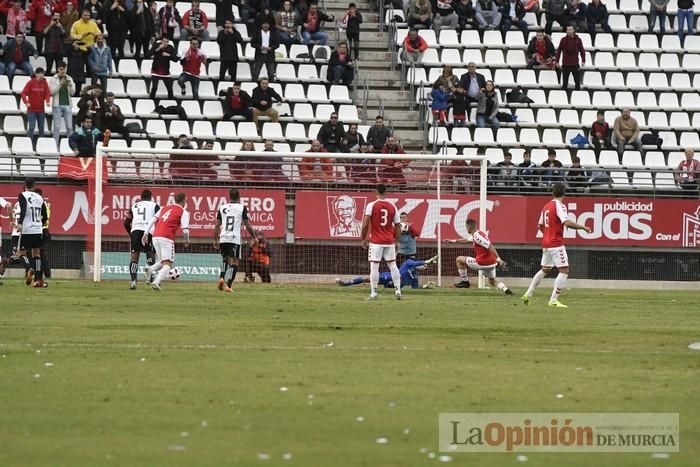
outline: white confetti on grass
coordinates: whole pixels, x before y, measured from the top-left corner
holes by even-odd
[[[260,460],[268,460],[270,459],[270,455],[266,453],[257,453],[257,458]]]
[[[279,388],[280,392],[288,392],[289,390],[289,388],[285,386]]]
[[[169,445],[168,448],[169,451],[180,452],[186,451],[187,447],[183,445],[179,445],[175,444],[177,445]]]
[[[691,350],[700,350],[700,342],[696,342],[689,345],[688,348]]]
[[[556,398],[559,399],[563,399],[564,397],[564,395],[562,394],[556,394]]]
[[[428,449],[423,447],[419,449],[419,453],[424,454],[426,454],[428,451]]]
[[[282,459],[285,460],[291,460],[292,458],[292,454],[290,453],[285,453],[282,455]]]
[[[410,434],[410,427],[409,429],[408,427],[404,429],[403,432],[403,433],[407,435]]]
[[[45,365],[45,367],[53,367],[54,365],[54,363],[52,362],[47,362],[43,365]]]
[[[183,438],[189,437],[189,432],[186,432],[184,431],[180,433],[180,436]]]
[[[364,421],[364,417],[362,416],[358,416],[357,418],[356,416],[356,421],[358,422],[362,422]]]
[[[144,357],[140,358],[140,362],[145,362],[146,360],[146,358],[142,358]]]
[[[516,458],[517,461],[522,462],[526,462],[528,461],[528,457],[524,455],[518,455]]]
[[[444,463],[450,462],[454,459],[451,456],[447,455],[442,455],[437,459],[441,462],[445,462]]]
[[[654,453],[650,456],[653,458],[660,459],[668,459],[670,458],[670,454],[666,453]]]
[[[388,438],[384,437],[380,437],[376,439],[376,444],[388,444],[389,441]]]
[[[37,373],[38,374],[34,374],[33,377],[36,379],[40,378],[41,375]]]

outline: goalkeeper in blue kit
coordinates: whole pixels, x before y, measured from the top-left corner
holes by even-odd
[[[401,287],[409,286],[414,289],[419,289],[418,278],[418,271],[426,269],[427,265],[437,262],[438,256],[435,256],[427,260],[418,260],[408,259],[402,263],[399,269],[401,277]],[[336,279],[336,283],[340,286],[346,286],[357,285],[370,282],[370,278],[361,276],[345,281],[341,279]],[[394,288],[390,272],[381,272],[379,276],[379,280],[378,284],[388,288]]]

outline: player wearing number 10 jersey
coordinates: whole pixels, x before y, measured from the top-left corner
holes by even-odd
[[[561,303],[558,299],[568,277],[569,269],[568,259],[564,243],[564,228],[567,227],[578,230],[583,230],[590,233],[590,228],[576,223],[568,219],[567,209],[562,200],[565,194],[565,185],[556,183],[553,188],[553,199],[545,205],[540,215],[538,226],[543,235],[542,245],[543,249],[541,264],[541,270],[536,273],[526,293],[521,297],[524,303],[528,305],[535,289],[553,268],[557,268],[558,274],[555,280],[554,287],[549,303],[553,307],[567,308],[567,306]]]
[[[20,233],[19,248],[21,251],[25,251],[32,256],[33,262],[33,266],[30,270],[27,277],[27,284],[31,284],[32,274],[34,279],[32,287],[43,288],[44,286],[40,254],[43,243],[43,226],[49,218],[43,198],[38,194],[34,192],[34,180],[28,177],[25,181],[25,191],[21,193],[19,197],[20,213],[17,223],[17,229]]]
[[[148,232],[148,244],[142,245],[142,238],[148,225],[160,208],[160,206],[152,200],[152,194],[150,190],[143,190],[139,201],[134,204],[124,220],[124,225],[127,231],[130,235],[131,243],[131,250],[130,271],[131,281],[130,290],[136,289],[139,257],[141,252],[146,253],[148,266],[152,266],[155,262],[155,253],[152,242],[152,232]]]
[[[401,234],[399,213],[395,205],[385,199],[386,186],[380,183],[376,188],[377,200],[369,203],[365,209],[365,215],[361,233],[363,247],[368,247],[368,259],[370,263],[370,283],[371,291],[369,299],[373,300],[377,298],[377,288],[379,280],[379,269],[382,259],[386,262],[389,268],[395,289],[395,295],[397,299],[401,300],[401,275],[396,263],[396,254],[395,243],[398,242]]]

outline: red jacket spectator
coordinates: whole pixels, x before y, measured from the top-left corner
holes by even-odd
[[[33,31],[36,33],[41,33],[51,21],[54,12],[62,13],[65,9],[64,3],[60,0],[33,0],[28,11],[28,19],[33,20]],[[66,31],[67,35],[70,31]]]
[[[22,91],[21,94],[22,101],[27,105],[27,112],[45,112],[45,103],[47,106],[51,104],[51,93],[47,82],[42,75],[41,79],[35,77],[28,81]]]
[[[207,58],[202,51],[198,48],[189,47],[186,51],[184,55],[182,60],[183,72],[195,76],[199,77],[202,64],[206,63]]]
[[[694,184],[696,188],[698,181],[700,178],[700,161],[693,158],[695,152],[691,149],[686,149],[685,153],[686,159],[680,162],[675,171],[674,176],[677,183],[682,186],[688,184]]]
[[[581,62],[581,66],[585,65],[586,58],[585,55],[585,50],[582,41],[578,35],[574,34],[573,36],[564,36],[560,41],[556,56],[556,63],[559,63],[560,57],[562,58],[562,66],[574,66],[579,65],[578,57],[580,54]]]
[[[403,168],[409,165],[410,160],[383,159],[379,174],[380,180],[384,183],[394,183],[405,184],[406,182],[403,172]],[[386,144],[382,147],[381,152],[383,154],[406,154],[403,148],[398,144],[393,136],[392,136],[387,139]]]
[[[424,52],[428,49],[428,44],[420,35],[416,35],[416,38],[413,40],[407,35],[404,40],[403,44],[406,51],[410,53],[417,51]]]
[[[314,180],[327,181],[331,181],[333,178],[333,173],[332,160],[329,158],[305,157],[299,165],[299,172],[303,181],[310,181]],[[308,150],[307,153],[327,153],[318,140],[313,140],[311,149]]]

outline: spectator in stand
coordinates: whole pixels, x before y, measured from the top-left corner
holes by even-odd
[[[581,165],[580,157],[572,156],[572,165],[566,170],[566,183],[569,188],[578,191],[583,191],[587,187],[588,183],[589,175],[585,169]]]
[[[37,44],[36,48],[39,54],[44,53],[44,43],[45,31],[51,24],[54,17],[54,13],[57,13],[60,20],[60,13],[65,8],[60,0],[32,0],[31,4],[28,10],[27,18],[32,21],[32,28],[35,38]]]
[[[525,187],[536,187],[539,183],[539,173],[537,170],[537,165],[531,161],[531,154],[529,150],[525,150],[523,154],[523,162],[518,165],[521,181],[521,185]]]
[[[244,282],[250,283],[254,283],[255,279],[254,274],[257,273],[260,277],[263,283],[271,283],[270,268],[270,260],[272,253],[270,245],[262,232],[258,232],[257,237],[251,237],[248,241],[250,245],[250,252],[245,261],[245,275]]]
[[[694,0],[678,0],[677,5],[677,33],[682,42],[686,34],[692,35],[694,31],[694,12],[693,8],[694,4]],[[687,32],[684,28],[684,23],[687,23]]]
[[[278,13],[276,19],[276,29],[280,43],[287,45],[296,44],[300,42],[300,38],[298,33],[299,27],[297,15],[292,6],[291,0],[284,0],[283,7]]]
[[[252,101],[247,92],[241,90],[241,82],[235,82],[226,92],[222,91],[219,93],[225,97],[223,105],[225,111],[223,118],[224,120],[228,120],[235,116],[241,116],[247,121],[252,121],[253,118],[251,110]]]
[[[549,37],[545,35],[543,31],[537,31],[535,37],[531,39],[527,49],[526,54],[528,60],[527,69],[542,68],[553,70],[557,69],[556,52],[555,48]]]
[[[46,59],[47,66],[46,71],[50,75],[53,68],[54,62],[58,63],[62,58],[64,54],[64,40],[67,34],[60,21],[60,13],[55,12],[50,22],[44,27],[42,34],[45,39],[44,55]]]
[[[587,27],[588,23],[587,16],[587,5],[580,0],[571,0],[571,5],[569,9],[569,24],[573,24],[575,26],[575,30],[583,33],[587,32]]]
[[[358,132],[358,126],[356,123],[352,123],[349,125],[348,132],[344,136],[342,143],[344,151],[350,153],[359,153],[361,150],[361,146],[366,145],[365,140],[362,134]],[[357,162],[359,161],[354,159],[350,162]]]
[[[471,0],[459,0],[454,3],[454,8],[456,13],[458,17],[458,30],[461,31],[470,28],[475,28],[475,13],[473,5]]]
[[[257,30],[261,27],[263,23],[268,23],[272,31],[277,35],[275,29],[276,25],[276,21],[275,16],[269,7],[263,5],[262,9],[256,14],[255,19],[255,23]]]
[[[282,169],[284,162],[282,157],[274,155],[270,155],[258,158],[259,166],[255,174],[255,179],[262,182],[267,181],[277,183],[288,183],[289,179]],[[274,144],[273,140],[266,140],[264,143],[264,152],[275,153]]]
[[[431,108],[433,119],[439,126],[446,126],[448,115],[450,104],[449,106],[449,101],[451,94],[447,91],[445,87],[436,82],[433,86],[431,93]]]
[[[529,30],[527,22],[523,19],[526,13],[522,0],[509,0],[504,2],[501,8],[501,13],[503,20],[501,25],[504,41],[507,32],[514,26],[522,31],[526,43],[529,35]]]
[[[496,131],[501,124],[497,118],[497,114],[499,110],[499,98],[494,85],[493,81],[486,81],[485,88],[479,92],[478,104],[476,118],[477,127],[484,127],[488,124]]]
[[[327,71],[327,80],[333,84],[342,84],[346,86],[350,86],[354,78],[354,66],[351,55],[348,50],[347,46],[344,42],[340,42],[337,47],[336,50],[332,52],[329,61]]]
[[[328,182],[333,180],[333,168],[331,159],[323,157],[304,157],[299,165],[299,174],[303,181],[315,181]],[[316,139],[312,141],[311,148],[305,152],[308,153],[312,153],[319,154],[328,152],[322,146],[319,140]]]
[[[508,187],[518,186],[520,181],[519,172],[518,168],[512,161],[512,154],[507,152],[504,156],[504,160],[496,164],[498,172],[498,181]]]
[[[191,5],[191,9],[186,12],[185,13],[182,18],[182,27],[180,33],[180,39],[184,41],[193,37],[197,38],[201,41],[209,41],[210,37],[208,29],[208,19],[206,13],[200,9],[200,0],[192,0]]]
[[[428,44],[418,33],[417,29],[411,29],[404,39],[403,46],[402,59],[407,62],[412,62],[417,64],[421,63],[424,52],[428,49]]]
[[[432,23],[433,14],[432,13],[432,6],[430,0],[411,0],[408,9],[408,20],[407,18],[408,27],[412,29],[419,27],[424,28],[430,28]]]
[[[459,78],[453,74],[453,67],[447,65],[443,67],[442,74],[438,78],[435,83],[436,85],[443,86],[447,91],[452,92],[454,91],[455,87],[457,87],[459,83]]]
[[[259,81],[259,85],[253,90],[252,99],[252,118],[254,123],[258,124],[258,119],[262,116],[269,117],[272,122],[277,122],[279,116],[278,111],[272,108],[273,101],[280,103],[283,102],[282,97],[273,89],[269,87],[269,81],[267,78],[263,78]]]
[[[682,188],[688,190],[698,190],[700,178],[700,161],[694,159],[694,150],[691,148],[686,148],[684,152],[685,154],[685,160],[680,162],[674,173],[674,177],[677,185]]]
[[[74,41],[70,47],[68,55],[68,67],[67,72],[75,83],[75,97],[80,97],[83,85],[86,81],[86,55],[80,48],[79,41]]]
[[[376,184],[377,180],[377,176],[376,174],[377,168],[376,159],[369,157],[373,151],[372,146],[366,143],[360,145],[360,153],[367,156],[366,158],[359,160],[354,160],[350,173],[350,177],[353,182],[363,184]]]
[[[151,8],[144,3],[144,0],[136,0],[133,7],[128,13],[128,19],[130,26],[130,32],[131,40],[135,46],[134,57],[137,61],[139,67],[142,62],[142,52],[144,56],[148,53],[151,39],[155,37],[155,21]]]
[[[590,139],[594,147],[597,155],[603,148],[608,149],[612,147],[610,141],[611,132],[609,124],[605,121],[604,112],[599,110],[596,115],[597,116],[596,121],[593,122],[591,126]]]
[[[648,33],[652,33],[654,29],[656,22],[657,18],[659,19],[660,35],[664,35],[666,31],[665,27],[666,25],[667,11],[667,7],[670,0],[650,0],[649,26]]]
[[[65,32],[63,51],[64,56],[68,56],[70,53],[72,45],[75,39],[69,34],[74,23],[80,19],[79,13],[75,8],[73,1],[68,1],[65,5],[65,11],[62,12],[60,16],[60,22]]]
[[[558,160],[556,158],[556,151],[551,148],[548,152],[548,159],[542,163],[541,167],[544,169],[542,173],[542,181],[549,185],[547,186],[563,182],[564,178],[563,164]]]
[[[316,3],[311,3],[304,20],[303,25],[302,39],[304,44],[316,44],[325,45],[329,35],[325,32],[321,31],[322,23],[326,21],[335,21],[334,16],[330,16],[321,11]]]
[[[117,133],[121,134],[129,146],[131,143],[130,134],[124,124],[125,118],[119,106],[114,102],[115,98],[114,94],[111,92],[107,92],[105,96],[105,105],[100,110],[99,120],[100,124],[99,129],[104,133],[107,129],[112,133]]]
[[[455,30],[459,23],[459,19],[453,8],[453,0],[436,0],[436,11],[432,25],[436,32],[442,29],[448,29]]]
[[[200,74],[202,65],[206,64],[207,58],[200,48],[200,40],[193,36],[190,40],[190,46],[185,52],[181,60],[183,71],[177,80],[180,87],[182,96],[186,95],[185,83],[190,82],[192,89],[193,97],[194,101],[199,99],[198,93],[200,81]]]
[[[551,36],[553,26],[556,21],[563,29],[568,23],[568,11],[571,4],[570,0],[543,0],[542,5],[542,9],[544,10],[546,19],[545,32],[546,36]]]
[[[30,43],[26,41],[24,33],[18,32],[13,39],[9,39],[3,48],[5,64],[4,70],[11,84],[16,70],[20,69],[29,76],[33,76],[33,69],[29,61],[31,56],[37,57],[36,49]]]
[[[30,19],[28,14],[23,8],[23,2],[16,0],[15,1],[6,3],[0,10],[2,12],[6,14],[6,28],[5,32],[8,38],[13,37],[20,33],[24,34],[29,26]]]
[[[104,104],[103,91],[100,86],[95,85],[86,89],[81,95],[81,97],[77,104],[79,111],[76,118],[79,125],[82,125],[83,121],[88,117],[92,118],[93,127],[99,127],[99,117],[101,113],[100,111]]]
[[[258,160],[255,156],[237,155],[233,162],[229,163],[229,171],[232,179],[236,181],[252,181],[255,175],[255,171],[258,167]],[[251,152],[255,151],[254,143],[249,140],[244,140],[239,151],[246,152]]]
[[[126,42],[126,38],[129,30],[129,23],[126,4],[124,0],[108,0],[109,6],[105,8],[104,19],[108,35],[108,43],[113,55],[114,60],[118,64],[120,59],[124,58],[124,47]]]
[[[406,167],[410,164],[410,160],[404,160],[384,159],[382,162],[382,166],[379,171],[379,177],[382,183],[388,184],[405,185],[406,181],[403,171],[404,167]],[[383,154],[406,154],[404,150],[393,135],[387,138],[386,144],[382,147],[381,152]]]
[[[613,33],[609,25],[609,14],[606,5],[603,4],[601,0],[591,0],[586,9],[586,16],[588,27],[588,31],[593,39],[594,38],[597,30],[597,26],[599,23],[604,33]]]
[[[51,104],[51,92],[44,76],[44,70],[40,67],[36,69],[35,76],[26,83],[21,93],[21,99],[25,104],[27,108],[27,113],[28,127],[27,136],[35,142],[34,133],[35,127],[38,123],[39,137],[45,137],[45,118],[46,120],[45,106]]]
[[[154,43],[147,56],[153,58],[151,70],[151,77],[149,98],[155,100],[159,82],[163,81],[168,94],[168,99],[174,99],[173,90],[173,80],[170,76],[170,62],[177,62],[178,58],[174,47],[170,44],[167,36],[165,36],[158,42]]]
[[[484,75],[477,72],[477,68],[475,62],[470,62],[467,66],[467,73],[463,74],[460,79],[459,86],[463,88],[468,98],[468,104],[474,103],[478,103],[480,90],[484,89],[486,85],[486,81]]]
[[[379,115],[375,119],[375,124],[368,131],[367,138],[367,142],[375,152],[380,152],[384,146],[388,138],[392,135],[392,131],[388,128],[384,126],[383,116]]]
[[[103,135],[99,130],[93,127],[93,118],[88,116],[82,122],[82,126],[77,128],[69,137],[69,145],[75,156],[82,157],[95,157],[97,144],[102,141]]]
[[[65,125],[67,132],[67,136],[71,134],[73,130],[72,106],[71,97],[76,91],[75,81],[66,72],[66,64],[62,62],[57,62],[57,73],[48,80],[48,84],[52,97],[52,110],[53,124],[52,133],[57,146],[59,148],[61,124],[61,120],[65,121]]]
[[[241,23],[245,24],[247,31],[249,37],[257,28],[255,24],[255,18],[257,11],[250,2],[254,2],[262,6],[262,4],[257,2],[254,0],[239,0],[238,5],[239,5],[240,19]],[[297,13],[300,18],[304,17]]]
[[[475,18],[478,23],[480,29],[488,29],[490,30],[497,29],[501,23],[502,15],[495,0],[477,0],[475,8]]]
[[[576,33],[575,27],[569,24],[566,28],[566,34],[560,41],[556,56],[556,63],[559,63],[560,57],[562,65],[562,89],[567,90],[568,86],[569,76],[573,74],[576,90],[580,90],[581,78],[581,67],[585,65],[586,56],[582,40]],[[581,59],[581,63],[579,66],[579,55]]]
[[[400,212],[401,231],[397,256],[397,262],[401,264],[408,259],[415,259],[416,255],[416,238],[420,237],[420,232],[418,230],[409,220],[406,212]]]
[[[464,89],[458,85],[454,90],[452,97],[453,121],[454,127],[464,127],[468,118],[469,99]]]
[[[318,131],[317,138],[322,145],[326,150],[328,152],[334,153],[341,152],[343,139],[345,138],[345,132],[343,123],[338,120],[338,114],[334,111],[330,116],[330,120],[324,123]]]
[[[348,5],[348,9],[341,22],[345,25],[347,43],[354,60],[358,60],[360,45],[360,26],[363,21],[362,13],[358,11],[355,3],[351,3]]]
[[[620,163],[622,162],[622,156],[626,145],[633,145],[637,151],[641,153],[643,149],[639,136],[640,132],[640,128],[636,119],[631,116],[631,110],[628,108],[624,108],[619,116],[615,119],[613,127],[613,142],[616,146],[619,157]]]
[[[270,25],[266,21],[257,32],[251,37],[251,44],[255,49],[255,62],[253,67],[252,80],[257,81],[263,65],[265,65],[268,77],[276,81],[275,71],[276,69],[276,62],[275,51],[279,46],[279,42],[277,34],[270,29]]]
[[[103,91],[107,90],[108,77],[112,75],[113,71],[112,66],[112,54],[110,48],[105,44],[105,40],[103,34],[97,34],[95,45],[89,49],[88,61],[88,65],[92,75],[92,84],[94,85],[98,79]]]
[[[157,22],[159,26],[156,38],[163,38],[167,37],[170,41],[174,41],[174,34],[176,29],[179,29],[182,24],[182,20],[179,12],[175,6],[175,0],[167,0],[166,5],[161,8],[158,13],[158,20]]]
[[[89,0],[86,2],[82,1],[83,8],[87,9],[90,13],[90,19],[94,21],[97,25],[100,32],[104,32],[104,20],[103,22],[104,11],[102,2],[99,0]],[[104,5],[107,6],[108,2]]]
[[[230,18],[233,18],[234,16],[233,10],[234,0],[215,0],[214,2],[216,6],[216,15],[215,20],[217,28],[219,32],[225,27],[225,21]]]
[[[201,141],[199,145],[201,150],[211,151],[210,155],[197,155],[197,161],[203,161],[194,164],[195,173],[199,174],[199,178],[210,180],[216,180],[218,177],[216,166],[220,159],[213,151],[214,149],[214,143],[211,141]]]
[[[192,159],[196,156],[177,154],[171,154],[169,157],[170,162],[169,169],[169,175],[174,178],[185,178],[190,179],[199,178],[199,174],[197,174]],[[187,135],[180,134],[174,144],[173,149],[194,149],[193,145],[188,139]]]

